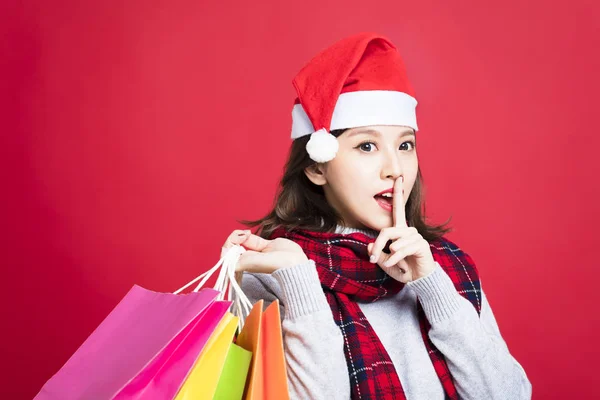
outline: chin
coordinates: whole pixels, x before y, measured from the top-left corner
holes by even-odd
[[[392,227],[393,223],[393,219],[388,217],[388,218],[382,216],[376,219],[374,218],[364,222],[364,225],[369,229],[380,231],[386,228]]]

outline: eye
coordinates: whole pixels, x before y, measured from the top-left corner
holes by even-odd
[[[373,150],[375,146],[375,143],[373,142],[367,141],[361,143],[357,146],[355,148],[359,149],[366,152],[371,152],[371,150]]]
[[[366,141],[361,143],[357,146],[355,148],[361,150],[365,152],[371,152],[376,149],[376,145],[374,142],[370,141]],[[413,147],[410,148],[404,151],[409,151],[415,148],[416,145],[414,141],[407,141],[403,143],[402,143],[400,147],[401,151],[402,150],[404,145],[409,144]]]
[[[404,146],[405,144],[409,144],[413,147],[410,149],[414,149],[416,145],[414,141],[407,141],[401,144],[401,150],[403,145]]]

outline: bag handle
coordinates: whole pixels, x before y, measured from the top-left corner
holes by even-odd
[[[222,258],[211,269],[197,277],[173,293],[178,294],[196,282],[200,281],[193,292],[198,292],[206,283],[215,272],[220,269],[218,277],[213,289],[218,290],[217,300],[225,300],[232,301],[232,308],[233,314],[239,317],[239,326],[241,330],[243,322],[250,312],[252,308],[252,304],[244,293],[236,279],[235,275],[236,273],[235,269],[240,257],[246,250],[240,245],[234,245],[228,249]]]

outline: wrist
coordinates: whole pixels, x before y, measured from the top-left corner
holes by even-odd
[[[434,262],[431,267],[425,270],[426,271],[422,271],[419,273],[415,274],[414,278],[412,280],[413,282],[419,279],[424,278],[432,274],[435,270],[437,266],[437,263]]]
[[[291,267],[307,263],[309,260],[307,256],[302,252],[303,253],[295,254],[294,256],[290,256],[281,268],[284,268]]]

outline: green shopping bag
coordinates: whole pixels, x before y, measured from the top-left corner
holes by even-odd
[[[233,343],[232,343],[229,350],[218,384],[213,400],[237,400],[242,399],[252,357],[252,353]]]

